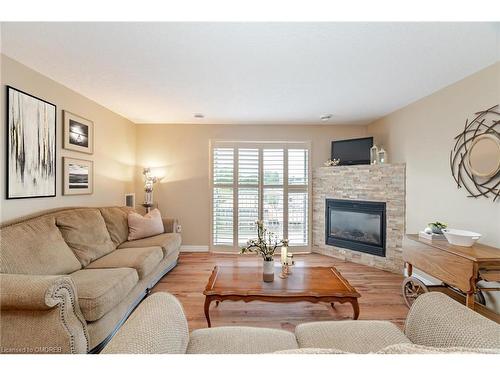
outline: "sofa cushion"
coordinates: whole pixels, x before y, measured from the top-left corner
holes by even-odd
[[[73,251],[83,266],[87,266],[90,262],[103,256],[111,252],[116,248],[111,239],[104,220],[98,209],[77,209],[69,210],[56,216],[56,223],[60,230],[65,241]]]
[[[162,234],[138,240],[131,241],[127,241],[120,245],[119,248],[145,247],[160,246],[164,252],[164,256],[167,256],[179,249],[181,242],[181,235],[177,233],[164,233]]]
[[[129,231],[128,240],[136,240],[153,236],[158,235],[165,232],[163,223],[160,211],[158,209],[154,209],[143,216],[135,212],[129,213],[128,217],[128,221]]]
[[[161,261],[163,258],[163,253],[161,247],[149,247],[145,248],[132,248],[118,249],[90,263],[85,269],[108,268],[122,268],[124,267],[136,269],[140,280],[141,279],[150,274]]]
[[[176,259],[175,255],[170,257],[164,258],[151,275],[140,281],[138,283],[123,301],[100,319],[99,320],[88,323],[87,327],[89,336],[89,347],[93,348],[103,341],[117,326],[120,322],[130,311],[131,306],[134,306],[138,303],[138,299],[142,299],[147,288],[152,288],[166,271],[172,268]]]
[[[271,353],[277,351],[298,348],[296,339],[294,334],[290,332],[282,330],[265,328],[243,327],[219,327],[215,328],[199,329],[192,332],[188,346],[187,353],[196,354],[250,354]]]
[[[59,275],[68,274],[80,269],[81,265],[63,238],[55,223],[55,219],[51,214],[4,227],[0,231],[0,246],[1,250],[0,263],[0,273],[25,274],[50,275]]]
[[[128,214],[134,210],[129,207],[106,207],[99,209],[103,217],[108,231],[111,239],[116,246],[126,241],[128,237]]]
[[[390,345],[404,343],[411,343],[407,337],[392,323],[385,321],[330,321],[328,322],[316,322],[300,324],[296,327],[295,332],[300,348],[317,348],[336,349],[353,353],[364,353],[375,352]]]
[[[115,268],[113,269],[85,269],[72,273],[71,276],[76,286],[79,305],[84,317],[88,321],[93,321],[97,320],[111,310],[123,300],[130,292],[138,282],[138,276],[136,271],[131,268]]]

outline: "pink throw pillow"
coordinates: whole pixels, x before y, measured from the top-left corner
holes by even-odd
[[[128,238],[129,241],[134,240],[145,238],[164,233],[164,228],[162,218],[159,210],[154,208],[151,212],[143,216],[135,212],[129,213],[128,218],[129,233]]]

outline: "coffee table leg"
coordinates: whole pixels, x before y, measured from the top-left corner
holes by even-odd
[[[360,311],[359,309],[359,305],[357,299],[354,299],[350,301],[352,305],[354,312],[354,314],[353,319],[356,320],[358,319]]]
[[[211,323],[209,315],[209,307],[212,300],[207,295],[206,298],[204,306],[204,311],[208,326],[209,327],[211,327]]]

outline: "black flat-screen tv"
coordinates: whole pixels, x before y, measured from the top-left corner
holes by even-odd
[[[370,164],[370,150],[373,145],[373,137],[367,137],[365,138],[352,139],[336,141],[332,141],[331,146],[331,159],[340,159],[339,165],[349,165]]]

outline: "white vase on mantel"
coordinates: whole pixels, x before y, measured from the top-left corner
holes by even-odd
[[[274,260],[264,260],[263,263],[263,281],[266,282],[273,282],[274,280]]]

